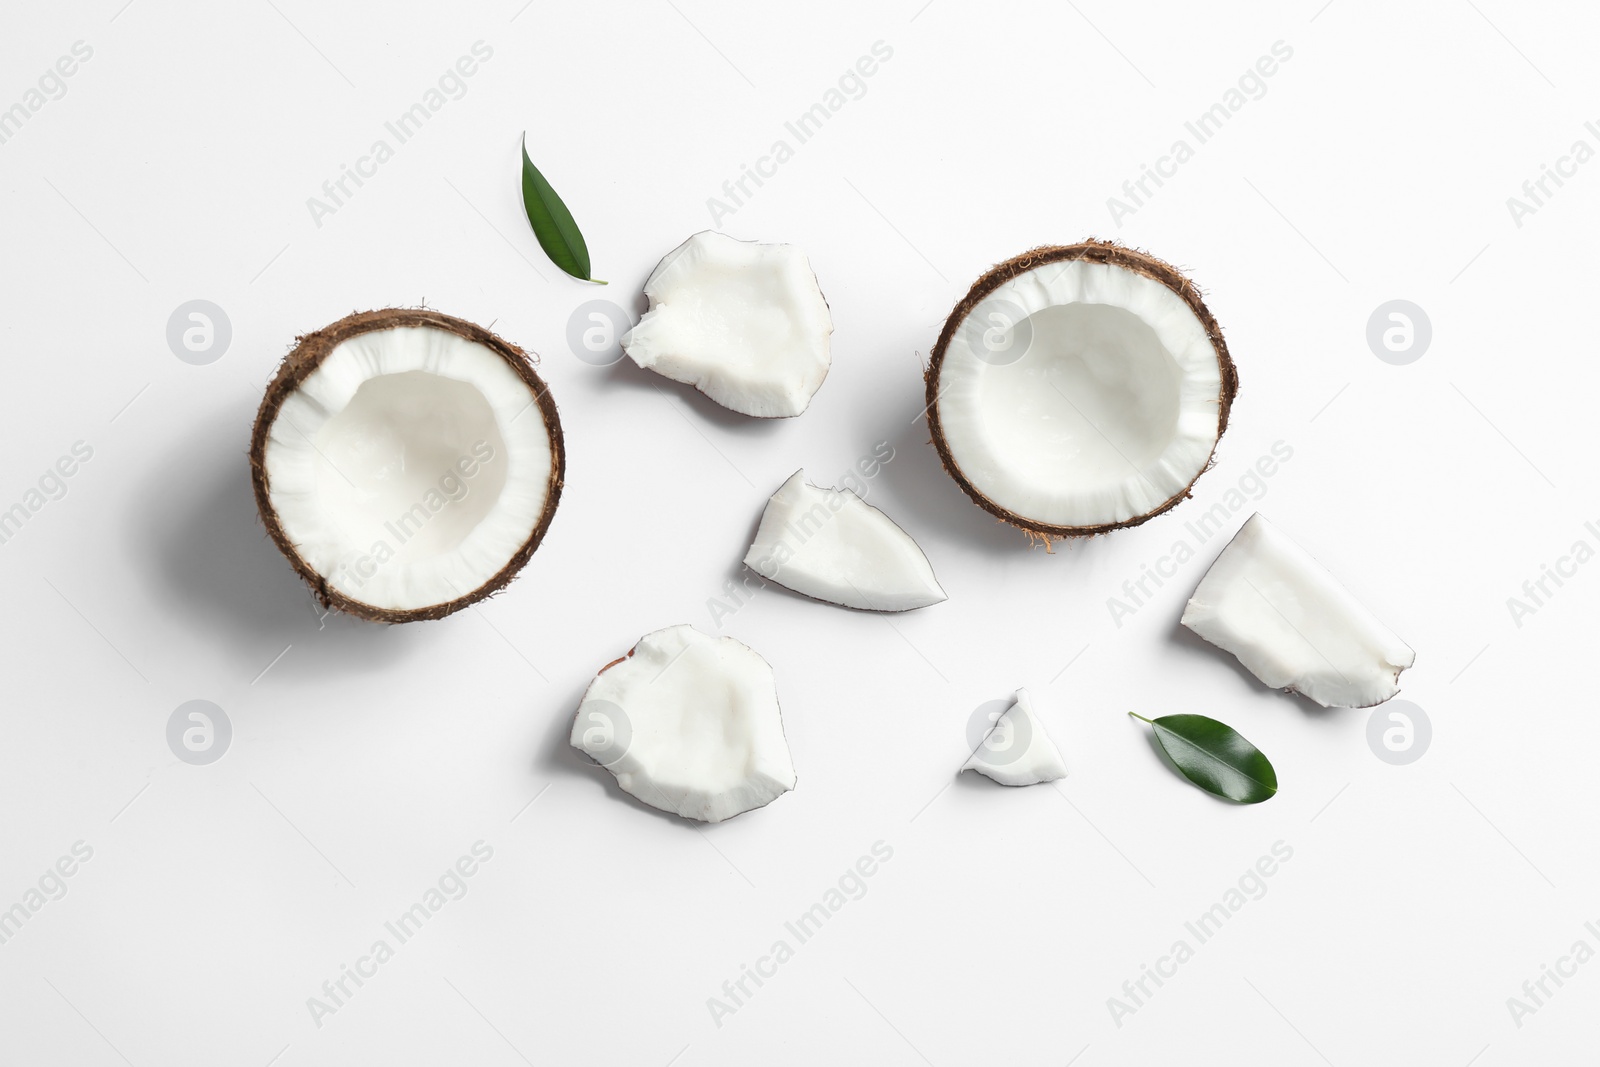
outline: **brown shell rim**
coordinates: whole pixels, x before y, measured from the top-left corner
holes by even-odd
[[[1111,242],[1092,239],[1066,246],[1040,246],[1000,263],[980,277],[947,318],[924,373],[926,409],[933,443],[947,472],[975,503],[1002,521],[1019,528],[1038,539],[1085,537],[1140,525],[1191,496],[1195,481],[1214,465],[1216,447],[1226,430],[1231,407],[1238,390],[1238,374],[1219,326],[1189,278],[1173,266],[1146,253]],[[949,448],[940,422],[938,381],[948,345],[954,333],[979,302],[1005,282],[1049,263],[1079,260],[1122,267],[1158,281],[1183,299],[1199,319],[1216,354],[1221,378],[1217,435],[1206,463],[1183,489],[1152,510],[1119,522],[1085,526],[1059,526],[1038,522],[1005,508],[982,493],[962,472]]]
[[[354,313],[298,339],[266,390],[254,423],[249,453],[254,493],[260,517],[270,538],[310,587],[322,606],[372,621],[394,623],[440,619],[493,595],[510,583],[542,542],[559,502],[565,474],[564,438],[556,406],[544,381],[536,374],[530,354],[476,324],[426,308],[412,309],[391,308]],[[526,541],[498,572],[478,588],[456,599],[420,608],[399,610],[382,608],[355,599],[336,590],[299,553],[286,534],[271,501],[271,488],[264,461],[269,432],[284,402],[341,342],[365,333],[404,327],[433,327],[478,343],[501,358],[529,387],[544,418],[553,456],[544,509]]]

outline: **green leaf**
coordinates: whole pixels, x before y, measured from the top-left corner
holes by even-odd
[[[583,237],[566,205],[529,158],[524,134],[523,145],[522,192],[525,211],[534,232],[542,248],[553,263],[572,277],[601,284],[606,282],[591,278],[589,253]]]
[[[1260,803],[1275,795],[1278,787],[1275,770],[1265,755],[1247,740],[1226,724],[1202,715],[1176,714],[1151,720],[1130,712],[1134,717],[1152,725],[1158,742],[1180,772],[1194,784],[1216,795],[1244,804]]]

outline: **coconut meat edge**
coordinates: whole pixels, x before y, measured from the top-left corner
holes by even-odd
[[[693,235],[664,259],[645,284],[650,309],[621,341],[628,356],[638,365],[697,388],[723,407],[757,417],[789,417],[803,413],[830,370],[831,314],[804,253],[795,246],[740,241],[710,230]]]

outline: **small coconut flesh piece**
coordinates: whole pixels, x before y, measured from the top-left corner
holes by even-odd
[[[1204,639],[1233,654],[1267,686],[1298,692],[1325,707],[1370,707],[1397,695],[1399,673],[1413,665],[1416,653],[1378,619],[1306,551],[1257,512],[1245,523],[1208,571],[1186,606],[1181,622]]]
[[[650,308],[620,342],[629,357],[640,366],[697,388],[718,404],[737,412],[758,417],[787,417],[802,414],[827,375],[830,365],[831,314],[804,253],[792,245],[743,242],[711,230],[693,235],[661,261],[644,286]]]
[[[1025,786],[1065,778],[1067,769],[1059,750],[1034,712],[1030,696],[1025,689],[1019,689],[1011,706],[1001,714],[961,770],[976,770],[1005,786]]]
[[[255,423],[250,452],[256,501],[267,532],[325,605],[376,621],[397,622],[439,618],[478,601],[506,585],[540,544],[557,506],[564,477],[564,446],[558,414],[546,388],[522,350],[474,324],[432,311],[396,309],[355,314],[299,339],[268,388]]]
[[[715,823],[764,805],[795,786],[796,776],[783,728],[772,669],[762,657],[733,638],[708,636],[684,623],[646,634],[626,656],[603,668],[586,690],[571,732],[570,743],[608,768],[622,789],[648,805],[691,819]]]
[[[933,350],[925,380],[932,439],[948,472],[975,502],[999,518],[1044,539],[1094,534],[1141,523],[1182,501],[1210,462],[1237,390],[1237,376],[1219,328],[1187,277],[1159,259],[1119,246],[1092,241],[1076,245],[1039,248],[1001,264],[981,277],[949,317]]]
[[[806,483],[803,470],[792,475],[770,498],[744,563],[765,578],[807,596],[841,606],[874,611],[906,611],[947,600],[923,551],[902,528],[851,490],[821,488]]]

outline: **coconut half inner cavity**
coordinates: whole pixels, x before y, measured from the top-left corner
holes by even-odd
[[[999,265],[981,278],[951,315],[935,347],[925,381],[934,442],[948,471],[976,503],[1006,521],[1043,537],[1088,535],[1140,523],[1180,502],[1210,462],[1237,389],[1237,375],[1217,325],[1188,279],[1168,264],[1120,246],[1091,242],[1071,246],[1040,248]]]
[[[557,411],[524,352],[478,326],[431,311],[390,310],[353,315],[300,340],[267,391],[257,418],[251,453],[258,507],[270,535],[326,605],[379,621],[398,622],[441,617],[481,599],[505,585],[537,547],[557,506],[564,472],[564,449]]]

